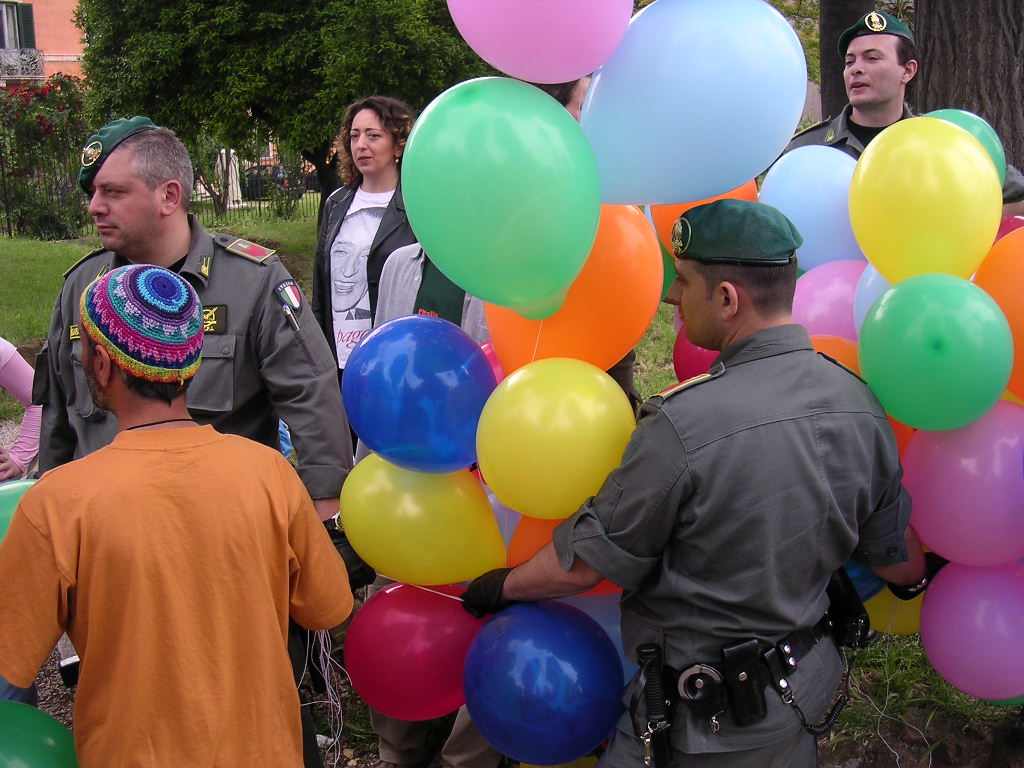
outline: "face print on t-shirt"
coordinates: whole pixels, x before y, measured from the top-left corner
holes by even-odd
[[[367,273],[368,248],[360,248],[349,241],[341,240],[335,242],[331,250],[331,260],[332,268],[331,275],[332,309],[336,312],[344,312],[362,305],[364,309],[369,310],[368,284]]]

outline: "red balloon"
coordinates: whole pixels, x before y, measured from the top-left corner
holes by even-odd
[[[344,652],[346,669],[357,693],[371,707],[391,717],[409,721],[431,720],[457,710],[465,701],[463,689],[463,667],[468,648],[485,621],[471,616],[456,598],[466,590],[458,586],[431,587],[431,591],[396,582],[371,597],[356,614],[346,634]]]
[[[718,352],[704,349],[695,345],[686,338],[685,327],[680,324],[673,352],[673,359],[675,371],[679,381],[684,381],[697,375],[706,373],[717,356]]]

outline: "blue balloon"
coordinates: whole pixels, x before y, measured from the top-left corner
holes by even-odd
[[[889,288],[890,284],[873,265],[869,263],[862,273],[855,290],[853,307],[855,327],[858,334],[872,306]]]
[[[763,0],[657,0],[635,15],[620,45],[605,64],[595,72],[581,112],[581,125],[595,151],[601,183],[602,202],[610,204],[669,204],[701,200],[738,187],[764,171],[786,147],[799,121],[806,96],[807,71],[802,45],[793,29],[781,14]]]
[[[629,659],[625,653],[621,631],[621,611],[620,607],[621,593],[596,595],[578,595],[561,598],[557,601],[569,605],[583,612],[599,624],[609,637],[616,649],[623,668],[623,685],[627,684],[638,670],[638,665]]]
[[[760,202],[773,206],[790,218],[805,240],[797,254],[800,268],[807,271],[829,262],[841,260],[867,261],[855,238],[849,216],[849,190],[857,160],[840,150],[831,147],[812,145],[797,148],[782,156],[767,173],[758,196]]]
[[[499,751],[520,762],[541,765],[554,765],[572,761],[590,752],[611,734],[621,712],[622,670],[617,651],[607,635],[595,621],[576,609],[556,602],[514,604],[489,620],[471,644],[464,667],[464,686],[469,714],[485,738]]]
[[[861,600],[865,602],[879,593],[885,588],[885,581],[880,578],[868,567],[850,559],[844,564],[844,568],[849,576]]]
[[[476,431],[483,405],[497,385],[492,368],[477,343],[454,323],[422,314],[392,319],[365,336],[352,352],[345,369],[342,392],[346,413],[353,429],[370,449],[400,467],[418,472],[445,473],[462,469],[476,462]]]

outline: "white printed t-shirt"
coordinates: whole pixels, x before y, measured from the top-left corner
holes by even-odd
[[[352,349],[372,328],[367,270],[368,255],[384,213],[394,194],[394,190],[381,193],[368,193],[359,187],[330,250],[330,282],[335,344],[339,368],[344,368]]]

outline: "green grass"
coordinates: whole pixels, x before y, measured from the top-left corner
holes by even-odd
[[[20,238],[10,239],[0,237],[0,308],[0,335],[16,345],[26,341],[45,337],[54,302],[62,284],[62,275],[68,268],[98,245],[98,241],[88,239],[56,242],[37,241]]]
[[[835,752],[857,748],[868,742],[877,742],[881,735],[903,734],[906,739],[918,743],[915,752],[921,754],[933,750],[945,741],[968,738],[982,730],[991,729],[1014,714],[1015,709],[997,706],[960,692],[942,679],[927,660],[918,636],[881,635],[874,643],[858,654],[851,677],[850,701],[828,743],[828,750]]]

